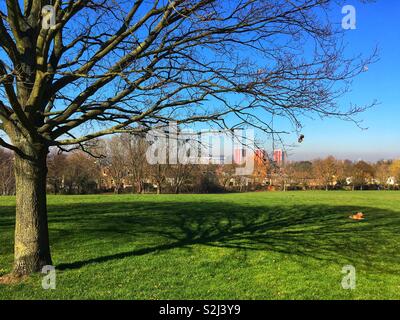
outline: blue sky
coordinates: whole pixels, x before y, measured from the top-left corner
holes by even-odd
[[[377,100],[379,105],[360,115],[358,119],[363,121],[362,126],[369,129],[363,131],[353,123],[335,119],[316,120],[305,119],[303,123],[304,127],[305,140],[303,144],[296,144],[297,136],[292,134],[284,139],[288,144],[295,143],[297,147],[289,151],[289,157],[294,160],[309,159],[331,155],[341,158],[372,160],[395,158],[400,158],[400,25],[400,0],[379,0],[371,4],[363,4],[357,0],[351,0],[347,4],[355,6],[357,15],[357,29],[345,31],[345,40],[348,44],[346,56],[354,56],[360,54],[368,56],[377,45],[379,49],[379,61],[369,66],[369,70],[355,79],[350,93],[340,99],[338,103],[345,108],[351,103],[358,105],[365,105]],[[341,7],[337,7],[337,15],[334,19],[339,25],[342,19]],[[270,144],[267,149],[271,149]]]
[[[304,144],[290,151],[291,159],[310,159],[331,154],[341,158],[372,160],[400,157],[400,39],[400,1],[394,0],[379,0],[375,3],[365,5],[355,1],[347,3],[354,5],[357,11],[357,29],[346,31],[345,38],[348,43],[348,53],[352,54],[362,53],[366,55],[377,45],[379,49],[379,61],[369,67],[369,71],[363,74],[354,80],[351,92],[339,100],[339,104],[348,105],[349,102],[360,105],[369,104],[376,98],[379,102],[378,106],[362,114],[357,118],[362,120],[362,126],[369,129],[363,130],[352,123],[335,119],[317,120],[305,120],[305,127],[303,131],[306,137]],[[288,142],[295,142],[296,137],[291,137]],[[338,13],[338,21],[343,17]]]

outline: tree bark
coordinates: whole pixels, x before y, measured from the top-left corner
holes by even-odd
[[[30,149],[27,156],[15,155],[16,198],[16,215],[15,238],[15,247],[14,251],[15,257],[13,274],[19,276],[28,275],[32,273],[41,271],[43,266],[52,264],[50,252],[47,215],[46,194],[46,184],[47,168],[46,161],[48,148],[41,146],[24,146],[24,149]]]

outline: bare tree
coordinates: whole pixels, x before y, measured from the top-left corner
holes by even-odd
[[[54,146],[67,150],[84,146],[85,142],[97,137],[118,132],[139,132],[172,120],[182,123],[208,121],[224,127],[227,114],[235,114],[237,124],[248,123],[268,133],[283,131],[272,127],[268,119],[272,116],[289,118],[297,129],[300,124],[298,116],[307,113],[347,118],[361,109],[339,110],[334,100],[347,89],[346,82],[359,73],[368,62],[344,58],[340,38],[340,33],[324,14],[333,7],[330,0],[232,0],[228,1],[206,0],[75,0],[5,0],[0,9],[0,128],[9,138],[0,140],[0,145],[15,151],[16,196],[16,214],[14,275],[24,275],[40,270],[42,266],[52,264],[49,245],[46,202],[46,159],[49,147]],[[48,15],[41,17],[45,5],[52,5],[55,11],[55,24],[48,27]]]
[[[147,179],[147,175],[149,172],[149,165],[146,158],[146,151],[149,145],[142,135],[136,135],[122,134],[120,137],[122,145],[124,147],[126,155],[126,163],[128,171],[128,178],[131,182],[133,193],[136,185],[136,193],[145,193],[145,183]]]
[[[1,148],[0,149],[0,195],[10,195],[14,194],[15,190],[14,168],[13,161],[13,155],[9,152],[8,151]]]
[[[110,140],[106,140],[102,141],[104,146],[104,158],[100,161],[106,174],[111,177],[114,189],[114,193],[118,194],[121,193],[124,187],[125,183],[128,178],[129,171],[127,161],[128,159],[126,150],[126,146],[121,139],[120,136],[113,136]]]
[[[98,188],[98,178],[100,174],[100,168],[97,164],[97,161],[87,154],[81,151],[75,151],[67,157],[67,161],[63,184],[68,194],[82,194],[91,193]]]
[[[393,163],[392,161],[379,161],[374,165],[375,176],[380,184],[380,188],[387,188],[391,186],[387,184],[390,182],[390,178],[392,177],[391,173],[392,173],[390,169]]]
[[[366,185],[370,184],[371,180],[375,176],[375,172],[374,167],[370,164],[364,161],[360,161],[356,163],[355,163],[353,167],[353,175],[354,185],[358,187],[361,190],[363,190],[365,185]]]
[[[303,189],[307,189],[312,179],[313,164],[309,161],[300,161],[298,162],[294,162],[287,165],[288,170],[287,171],[290,176],[291,183],[293,183],[298,187],[302,188]]]
[[[394,179],[394,183],[395,183],[399,184],[400,180],[400,159],[396,159],[398,160],[394,160],[393,162],[390,166],[390,171],[389,171],[391,175]]]
[[[154,164],[149,167],[148,174],[151,179],[151,180],[155,185],[157,190],[157,194],[161,194],[163,192],[163,188],[166,181],[167,176],[167,172],[169,165],[165,164]]]
[[[223,165],[219,165],[216,170],[216,174],[218,181],[218,182],[221,186],[223,188],[226,190],[230,189],[232,183],[232,186],[237,177],[236,171],[237,165],[233,164],[225,164]]]
[[[54,194],[58,194],[61,190],[65,181],[65,177],[69,169],[68,167],[67,154],[57,152],[54,150],[49,154],[47,163],[48,171],[47,179],[48,185],[50,185],[52,190]]]
[[[170,183],[174,193],[178,195],[181,191],[183,186],[189,184],[193,179],[192,174],[195,170],[197,165],[191,164],[174,164],[169,166],[168,165],[166,174],[169,179],[170,179]]]
[[[336,181],[337,176],[338,172],[338,165],[337,160],[332,156],[330,156],[324,159],[318,159],[314,161],[313,165],[313,169],[315,177],[320,181],[321,185],[323,185],[326,191],[328,191],[330,186],[332,186]]]

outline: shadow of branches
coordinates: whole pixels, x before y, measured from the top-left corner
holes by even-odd
[[[58,266],[59,269],[74,269],[93,263],[99,263],[176,248],[190,247],[197,244],[242,250],[258,250],[278,252],[297,257],[306,257],[336,262],[351,262],[366,268],[385,268],[384,272],[396,272],[396,266],[400,261],[398,250],[400,243],[400,216],[397,212],[369,207],[333,206],[321,205],[247,206],[224,202],[126,202],[120,203],[85,204],[81,205],[50,207],[56,214],[51,215],[50,223],[60,225],[70,224],[74,230],[55,230],[51,237],[53,241],[74,237],[77,233],[84,234],[83,241],[98,238],[107,240],[131,241],[133,249],[129,251],[90,258],[85,260],[63,263]],[[361,222],[355,222],[348,219],[349,214],[362,209],[367,215],[367,219]],[[156,246],[146,244],[139,248],[137,244],[143,238],[158,238]]]

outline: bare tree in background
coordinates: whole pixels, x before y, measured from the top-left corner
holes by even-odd
[[[148,174],[149,170],[149,164],[147,163],[146,154],[149,145],[143,136],[139,135],[122,134],[120,137],[122,146],[124,147],[124,151],[126,154],[126,163],[128,171],[128,179],[130,180],[132,187],[132,192],[141,193],[145,193],[145,186],[146,178]]]
[[[126,146],[122,141],[120,136],[113,136],[110,140],[106,140],[102,141],[102,143],[104,150],[102,154],[106,155],[100,162],[106,175],[110,177],[112,181],[114,189],[114,193],[118,194],[122,192],[129,173],[128,162],[128,158],[126,150]]]
[[[157,194],[161,194],[163,192],[163,188],[167,178],[167,172],[169,165],[163,164],[156,164],[149,166],[148,174],[151,179],[154,183],[155,186],[157,190],[156,189]]]
[[[385,189],[391,186],[390,185],[389,183],[392,176],[391,167],[393,163],[393,161],[378,161],[375,165],[375,176],[379,182],[380,186],[380,188],[384,188]]]
[[[338,165],[337,160],[332,156],[330,156],[324,159],[319,159],[315,160],[313,164],[313,168],[314,174],[320,182],[320,184],[324,186],[326,191],[328,191],[330,186],[333,186],[336,180],[336,177],[338,173]]]
[[[69,171],[67,155],[63,153],[60,153],[54,150],[49,153],[47,161],[48,174],[47,175],[47,184],[51,187],[53,194],[59,194],[65,182],[67,171]]]
[[[391,162],[390,169],[390,171],[389,171],[391,175],[394,179],[395,184],[400,184],[400,160],[398,159],[396,160],[394,160],[392,164]]]
[[[227,190],[229,189],[231,185],[237,177],[236,172],[237,165],[233,164],[226,164],[222,165],[219,165],[216,170],[217,176],[218,181],[221,186],[222,187]]]
[[[71,194],[82,194],[93,193],[98,187],[98,178],[100,174],[100,168],[96,160],[89,155],[79,150],[74,152],[68,156],[66,166],[69,170],[65,170],[63,186],[66,193]]]
[[[171,183],[172,190],[175,194],[179,194],[182,190],[182,187],[190,181],[194,181],[192,175],[196,170],[197,165],[191,164],[184,164],[178,163],[180,164],[175,164],[167,166],[167,170],[166,174],[170,180],[170,185]]]
[[[7,150],[0,148],[0,195],[13,195],[15,191],[15,183],[13,165],[13,155]]]
[[[361,190],[363,190],[366,185],[370,184],[371,180],[375,177],[375,171],[374,167],[370,164],[364,161],[359,161],[353,165],[353,184]]]
[[[347,119],[362,109],[340,110],[334,100],[347,89],[347,82],[359,73],[370,62],[344,58],[340,32],[328,18],[332,0],[152,0],[74,0],[5,0],[0,5],[0,129],[9,137],[0,140],[0,145],[15,152],[16,200],[15,258],[13,275],[20,276],[41,270],[42,266],[52,264],[49,245],[46,200],[46,158],[50,147],[55,146],[67,150],[83,146],[90,139],[118,132],[140,132],[156,126],[161,126],[171,120],[184,124],[206,121],[220,127],[233,127],[248,124],[268,133],[284,131],[271,125],[271,117],[287,117],[298,129],[302,115],[313,113],[322,116],[336,116]],[[44,5],[53,5],[56,13],[56,24],[50,28],[44,27],[41,15]],[[227,114],[233,115],[227,124]]]

